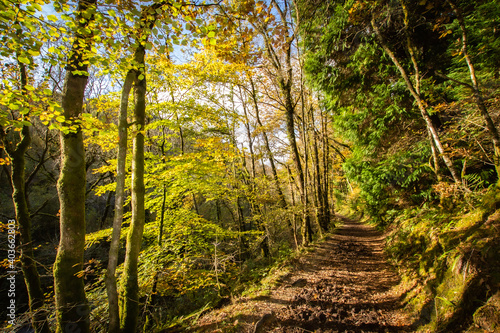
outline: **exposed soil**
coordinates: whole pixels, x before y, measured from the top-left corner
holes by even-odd
[[[281,285],[271,292],[269,296],[250,299],[241,299],[226,307],[201,318],[195,331],[200,332],[413,332],[411,321],[402,308],[403,290],[398,289],[399,278],[394,269],[387,262],[383,252],[384,236],[371,227],[343,217],[343,226],[319,245],[315,246],[314,250],[300,259],[291,273],[284,277]]]

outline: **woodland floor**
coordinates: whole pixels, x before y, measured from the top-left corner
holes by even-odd
[[[383,251],[384,235],[371,227],[343,217],[343,225],[307,254],[298,259],[292,271],[281,279],[281,283],[266,296],[239,299],[227,306],[206,315],[199,320],[192,332],[410,332],[414,331],[413,322],[405,312],[402,303],[405,291],[397,285],[400,281],[395,269],[388,264]]]

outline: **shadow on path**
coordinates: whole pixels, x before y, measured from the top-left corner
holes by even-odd
[[[404,312],[400,303],[405,296],[394,288],[400,282],[399,277],[387,262],[383,251],[384,235],[373,228],[346,217],[338,216],[344,224],[321,243],[315,246],[313,251],[299,260],[291,274],[283,281],[282,285],[271,291],[270,296],[240,300],[199,326],[197,332],[318,332],[413,332],[411,322]],[[229,322],[233,323],[231,327],[222,325]]]
[[[402,295],[390,292],[399,282],[399,278],[387,261],[383,254],[384,236],[373,228],[346,217],[341,217],[343,224],[334,235],[329,236],[323,243],[315,247],[315,251],[307,257],[302,267],[305,273],[303,279],[307,279],[307,283],[297,293],[286,306],[276,313],[276,320],[261,332],[412,332],[410,321],[400,312]]]

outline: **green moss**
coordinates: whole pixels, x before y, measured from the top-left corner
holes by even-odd
[[[474,322],[478,332],[496,332],[500,330],[500,292],[498,292],[488,300],[487,303],[477,309],[473,316]]]
[[[475,210],[470,212],[462,216],[457,222],[454,227],[458,229],[465,229],[470,228],[482,222],[483,220],[484,211],[481,209],[477,209]]]
[[[393,262],[397,263],[407,285],[416,284],[408,292],[405,300],[408,308],[414,313],[420,331],[450,331],[458,327],[482,325],[486,330],[496,326],[496,318],[498,308],[490,304],[484,308],[489,290],[495,290],[500,283],[500,244],[498,240],[500,236],[500,211],[482,206],[471,210],[470,204],[462,207],[457,206],[451,211],[444,211],[437,208],[411,208],[401,212],[391,227],[392,231],[387,239],[386,250]],[[500,204],[500,193],[489,193],[484,201],[492,200]]]
[[[500,188],[497,186],[492,186],[487,193],[483,196],[482,201],[481,203],[483,208],[488,211],[492,211],[497,209],[500,208]]]

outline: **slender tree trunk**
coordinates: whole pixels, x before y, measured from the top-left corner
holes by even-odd
[[[460,10],[452,0],[446,0],[450,5],[457,16],[457,17],[462,34],[462,54],[463,54],[468,66],[471,80],[474,99],[486,124],[486,128],[490,134],[493,143],[494,153],[494,163],[497,174],[497,186],[500,186],[500,136],[498,130],[493,121],[487,109],[482,92],[480,90],[478,81],[476,76],[475,69],[468,51],[468,43],[467,32],[463,16]]]
[[[432,158],[433,162],[433,166],[432,170],[433,170],[436,176],[436,178],[438,182],[442,181],[442,179],[440,173],[439,159],[431,133],[428,129],[428,133],[431,149]]]
[[[112,194],[114,194],[110,191],[109,191],[106,197],[106,204],[104,212],[100,219],[99,228],[101,231],[104,227],[104,225],[109,213],[110,208],[111,204]]]
[[[293,187],[293,179],[290,168],[287,165],[288,178],[290,195],[291,195],[292,206],[296,205],[295,195],[295,191]],[[292,213],[292,225],[293,237],[295,245],[295,248],[298,249],[297,229],[297,216],[294,210]]]
[[[11,178],[13,186],[13,191],[12,195],[16,216],[16,220],[19,226],[20,246],[20,260],[23,273],[24,279],[28,293],[30,310],[33,314],[32,323],[36,332],[50,332],[46,313],[39,311],[44,303],[44,294],[41,287],[38,271],[34,259],[33,243],[31,237],[31,219],[26,196],[25,181],[25,159],[24,155],[31,141],[29,131],[29,127],[24,126],[22,130],[22,138],[17,146],[15,151],[9,154],[11,161]]]
[[[318,146],[318,134],[316,133],[315,126],[314,109],[310,107],[310,115],[311,123],[313,127],[312,134],[312,147],[314,155],[314,159],[312,159],[314,164],[314,170],[316,194],[318,204],[317,215],[318,223],[324,232],[328,231],[328,224],[329,222],[326,218],[325,209],[326,203],[324,202],[323,187],[320,166],[320,160]]]
[[[50,332],[46,313],[39,310],[44,305],[44,294],[41,288],[39,276],[34,257],[33,245],[31,235],[31,220],[26,193],[25,176],[25,159],[24,155],[28,148],[31,141],[31,138],[28,126],[23,126],[21,133],[21,141],[17,144],[15,149],[9,149],[9,144],[2,138],[3,144],[11,160],[11,179],[13,191],[12,196],[16,217],[16,221],[19,227],[20,249],[20,260],[23,273],[24,279],[28,294],[30,311],[33,315],[32,320],[32,324],[36,332]]]
[[[221,212],[219,199],[217,199],[215,200],[216,210],[216,221],[218,225],[221,225]]]
[[[264,146],[266,153],[268,159],[271,167],[273,182],[274,182],[278,197],[278,204],[281,208],[286,209],[288,205],[287,204],[285,197],[280,185],[277,170],[272,151],[270,147],[269,138],[268,140],[267,132],[263,129],[263,125],[260,116],[260,109],[258,103],[257,94],[253,80],[251,76],[248,76],[249,81],[251,86],[251,95],[254,106],[256,120],[259,127],[261,128],[262,136],[264,140]],[[290,233],[295,240],[296,236],[295,230],[291,222],[287,218],[287,223],[290,230]],[[265,241],[268,242],[268,237]]]
[[[85,294],[83,276],[82,276],[86,226],[85,225],[85,196],[86,180],[85,155],[82,130],[78,126],[76,131],[66,133],[61,132],[61,169],[58,184],[58,189],[60,204],[60,241],[54,265],[54,279],[56,306],[57,332],[77,331],[81,333],[89,332],[90,324],[90,310]],[[94,19],[93,15],[85,15],[88,9],[95,6],[96,0],[79,1],[76,18],[79,26],[70,55],[62,95],[62,104],[66,121],[64,126],[70,126],[72,119],[78,119],[83,111],[84,93],[88,78],[85,74],[74,74],[75,70],[86,72],[88,67],[86,58],[92,39],[90,35],[82,35]]]
[[[3,145],[4,149],[11,160],[11,166],[10,183],[12,186],[12,198],[15,210],[19,233],[20,256],[21,268],[23,272],[24,279],[28,294],[29,302],[29,308],[32,315],[32,324],[36,333],[48,333],[50,330],[48,325],[47,314],[39,310],[44,305],[44,296],[41,286],[38,272],[34,258],[34,253],[31,235],[31,220],[26,192],[27,181],[25,175],[25,154],[28,149],[31,142],[31,136],[29,126],[23,126],[20,133],[20,140],[15,146],[9,143],[3,128],[0,127],[0,141]],[[28,81],[25,64],[18,62],[21,80],[21,91],[26,92],[25,88]]]
[[[267,178],[267,174],[266,167],[264,160],[264,159],[261,154],[261,161],[260,159],[262,170],[262,172],[265,178]]]
[[[245,100],[244,102],[244,96],[242,92],[241,87],[239,87],[240,95],[241,97],[244,114],[245,123],[244,124],[246,131],[249,148],[251,161],[251,171],[252,179],[254,180],[256,176],[255,156],[253,148],[253,143],[251,130],[250,125],[250,123],[247,110],[247,104]]]
[[[151,294],[148,298],[147,304],[146,305],[146,309],[148,309],[146,316],[146,320],[144,326],[144,332],[150,331],[153,324],[152,317],[152,313],[151,309],[155,309],[154,308],[156,304],[156,298],[153,296],[157,293],[158,283],[159,271],[157,270],[154,275],[153,283],[152,287]],[[162,199],[162,203],[160,215],[160,219],[159,232],[157,239],[157,245],[160,249],[162,245],[163,236],[164,222],[164,217],[166,209],[166,199],[167,189],[164,183],[163,190]],[[156,263],[158,266],[160,258],[158,256]],[[162,150],[162,156],[163,154],[163,148]]]
[[[326,116],[321,113],[320,116],[321,117],[322,131],[323,162],[323,187],[324,187],[322,192],[323,196],[324,209],[325,217],[326,222],[329,224],[331,219],[332,213],[330,209],[329,196],[329,175],[328,171],[329,169],[329,155],[328,132],[328,120]]]
[[[200,215],[198,204],[197,202],[195,193],[193,191],[192,195],[193,205],[195,209],[196,214],[199,215]]]
[[[272,175],[278,196],[279,205],[283,208],[286,208],[286,201],[282,190],[280,185],[276,166],[274,160],[266,130],[262,130],[263,126],[260,116],[260,109],[258,103],[257,94],[253,80],[250,75],[248,76],[251,87],[251,95],[254,107],[256,120],[259,127],[261,128],[265,151],[271,167]]]
[[[418,106],[422,116],[433,138],[435,144],[443,160],[451,174],[455,183],[458,184],[462,184],[460,175],[456,169],[441,143],[437,130],[433,124],[428,112],[422,99],[415,89],[406,71],[399,62],[395,55],[386,44],[375,22],[373,16],[371,23],[374,30],[384,51],[391,59],[400,72],[411,94],[414,98]]]
[[[135,333],[137,326],[137,321],[139,313],[138,282],[138,259],[140,252],[145,221],[145,214],[144,197],[145,193],[144,176],[144,136],[143,132],[145,125],[146,91],[146,85],[145,72],[136,72],[134,91],[135,104],[133,121],[134,123],[134,132],[132,154],[132,168],[131,199],[132,215],[130,228],[127,237],[127,242],[122,283],[122,305],[120,311],[121,327],[122,333]],[[144,68],[145,60],[145,51],[144,46],[140,45],[136,51],[138,63],[140,68]]]
[[[130,69],[125,78],[122,89],[118,127],[118,142],[116,188],[115,201],[115,211],[114,215],[112,237],[110,247],[108,264],[105,278],[109,309],[109,322],[108,333],[118,333],[120,329],[119,306],[119,301],[116,278],[116,272],[120,243],[121,228],[123,217],[125,194],[126,162],[127,148],[128,128],[127,120],[129,97],[133,82],[135,77],[135,72]]]
[[[239,237],[239,253],[240,257],[239,260],[242,261],[246,260],[248,257],[247,251],[248,247],[248,245],[245,239],[243,233],[248,230],[246,230],[242,207],[240,201],[241,199],[238,195],[236,204],[238,221]]]
[[[409,32],[410,28],[410,20],[411,16],[407,6],[405,0],[400,0],[400,3],[403,9],[404,15],[404,20],[406,31],[407,46],[410,56],[414,70],[414,88],[417,95],[420,95],[420,72],[416,56],[417,51],[412,42],[411,37]],[[439,171],[439,162],[438,155],[431,130],[427,127],[431,148],[432,156],[434,164],[434,171],[436,175],[438,181],[442,181]]]
[[[291,93],[290,82],[285,84],[284,80],[280,80],[280,87],[283,93],[285,100],[285,111],[287,135],[291,148],[292,154],[292,158],[297,174],[302,205],[303,205],[302,230],[302,237],[303,245],[307,245],[313,236],[309,234],[311,229],[309,215],[307,212],[308,199],[306,194],[304,174],[297,145],[295,132],[294,109]]]

